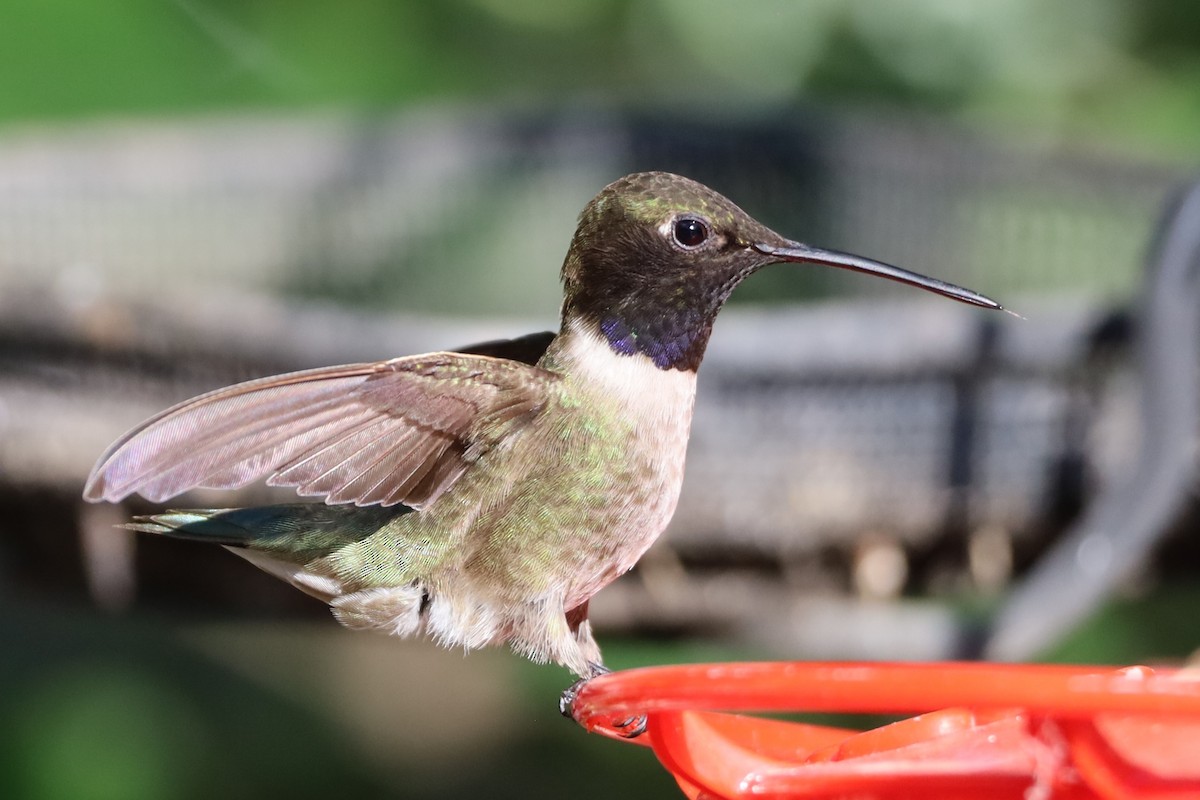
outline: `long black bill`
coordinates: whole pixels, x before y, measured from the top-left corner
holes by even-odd
[[[999,303],[979,293],[939,280],[881,262],[837,251],[818,248],[796,242],[788,242],[784,247],[763,243],[757,243],[751,246],[759,252],[786,262],[806,262],[836,267],[882,277],[913,286],[968,304],[996,310],[1007,310]]]

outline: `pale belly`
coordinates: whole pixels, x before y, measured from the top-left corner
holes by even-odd
[[[537,597],[557,597],[567,610],[581,603],[631,568],[665,528],[675,511],[682,482],[691,407],[687,403],[673,414],[654,415],[651,420],[597,415],[590,412],[566,413],[522,442],[522,447],[496,466],[496,473],[522,476],[507,487],[495,486],[495,502],[484,503],[465,537],[464,559],[455,571],[457,577],[514,601]]]
[[[343,592],[332,602],[343,624],[407,635],[422,629],[444,643],[472,647],[500,641],[520,642],[519,649],[538,660],[564,658],[554,648],[566,638],[564,615],[631,568],[664,529],[675,511],[680,492],[695,389],[695,373],[659,370],[647,358],[615,355],[601,342],[602,350],[582,358],[554,404],[514,441],[487,454],[428,510],[398,518],[395,526],[354,548],[353,569],[335,567]]]

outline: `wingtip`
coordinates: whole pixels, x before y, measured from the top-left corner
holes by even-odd
[[[105,491],[104,483],[101,475],[94,473],[86,481],[83,488],[82,497],[86,502],[95,503],[109,501]]]
[[[83,500],[90,503],[117,503],[129,496],[132,492],[116,489],[106,480],[104,472],[94,471],[85,482],[82,494]]]

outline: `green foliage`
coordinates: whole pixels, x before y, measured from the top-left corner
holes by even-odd
[[[21,645],[0,651],[0,719],[0,796],[45,800],[64,798],[186,800],[203,798],[458,797],[518,798],[531,796],[590,798],[677,797],[673,782],[647,751],[591,736],[557,715],[557,697],[571,680],[563,669],[535,665],[504,652],[478,653],[467,659],[431,645],[341,632],[331,620],[304,626],[230,626],[198,636],[145,619],[115,620],[87,612],[36,612],[25,607],[19,616],[0,615],[0,635]],[[498,703],[471,706],[470,699],[481,695],[471,679],[503,694]],[[322,651],[330,636],[353,643],[336,654]],[[411,714],[369,719],[377,709],[414,708]],[[670,648],[657,647],[648,656],[669,662]],[[422,668],[431,664],[453,664],[452,674]],[[398,704],[371,691],[398,695]]]
[[[768,111],[814,99],[898,106],[950,114],[978,125],[1111,142],[1147,151],[1189,153],[1200,144],[1200,38],[1187,33],[1200,28],[1200,13],[1190,4],[1160,0],[1094,0],[957,3],[929,0],[889,3],[816,1],[733,4],[718,0],[583,0],[568,4],[463,0],[442,2],[278,0],[118,0],[83,4],[60,0],[10,0],[0,14],[0,121],[256,109],[336,108],[366,111],[445,99],[548,103],[610,101],[718,117]]]

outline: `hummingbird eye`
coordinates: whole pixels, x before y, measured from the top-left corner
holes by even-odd
[[[675,221],[673,228],[673,235],[676,242],[683,247],[691,249],[699,246],[707,240],[709,235],[708,227],[703,221],[693,217],[681,217]]]

